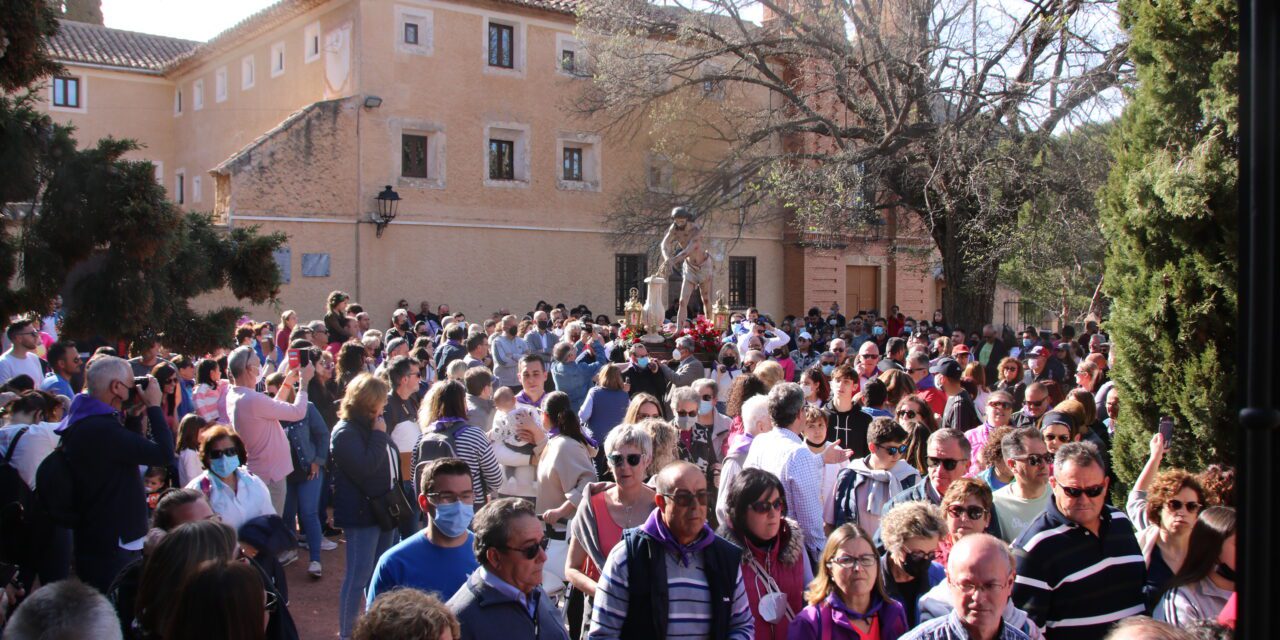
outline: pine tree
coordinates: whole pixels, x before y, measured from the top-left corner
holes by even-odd
[[[1124,0],[1121,11],[1131,35],[1130,53],[1140,77],[1113,141],[1115,163],[1099,197],[1103,229],[1110,242],[1106,263],[1106,290],[1113,300],[1111,315],[1105,326],[1116,350],[1113,377],[1122,397],[1113,454],[1121,480],[1132,481],[1143,466],[1160,415],[1171,415],[1177,424],[1170,455],[1172,464],[1194,469],[1233,456],[1235,411],[1239,400],[1236,362],[1237,266],[1238,95],[1237,8],[1235,0]]]

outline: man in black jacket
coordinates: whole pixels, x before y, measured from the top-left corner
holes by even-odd
[[[174,463],[174,437],[160,408],[161,392],[158,382],[148,375],[146,387],[137,389],[130,364],[119,357],[101,356],[91,361],[86,373],[88,392],[75,396],[61,430],[62,444],[71,465],[76,504],[82,516],[79,525],[73,528],[76,573],[81,580],[105,592],[120,569],[140,554],[148,525],[148,512],[140,465],[166,467]]]

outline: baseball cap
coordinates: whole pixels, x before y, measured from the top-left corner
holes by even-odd
[[[1028,356],[1039,356],[1045,354],[1045,349],[1041,346],[1035,346],[1028,351]]]
[[[957,379],[962,377],[963,369],[955,359],[949,357],[945,357],[940,359],[929,369],[930,373],[940,374],[948,378]]]
[[[802,331],[797,335],[797,339],[801,339],[805,340],[812,341],[812,337],[810,333],[806,331]]]
[[[953,347],[952,352],[953,354],[958,353],[962,353],[969,354],[970,350],[968,346],[961,344],[962,345],[957,345]]]

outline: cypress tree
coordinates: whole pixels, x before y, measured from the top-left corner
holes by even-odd
[[[1112,376],[1121,395],[1121,412],[1116,429],[1113,456],[1121,480],[1131,482],[1141,469],[1160,416],[1171,415],[1177,424],[1170,454],[1171,464],[1192,469],[1233,456],[1235,412],[1238,405],[1236,353],[1237,284],[1238,76],[1236,0],[1121,0],[1121,13],[1131,36],[1130,52],[1139,80],[1112,140],[1115,162],[1099,198],[1102,225],[1109,242],[1106,263],[1106,290],[1113,300],[1111,315],[1105,325],[1116,352]]]

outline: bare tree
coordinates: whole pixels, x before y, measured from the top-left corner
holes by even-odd
[[[663,209],[673,201],[689,204],[736,231],[783,221],[804,237],[845,239],[861,234],[867,223],[886,215],[930,237],[938,249],[947,285],[943,308],[953,323],[974,328],[989,320],[999,265],[1015,251],[1021,211],[1061,181],[1045,174],[1044,151],[1054,135],[1079,123],[1109,118],[1132,74],[1114,0],[698,0],[695,4],[654,5],[643,0],[599,0],[581,4],[578,32],[593,66],[593,83],[572,106],[577,113],[597,119],[614,135],[647,136],[657,153],[677,167],[675,184],[659,185],[664,169],[652,168],[644,183],[630,186],[606,216],[623,243],[652,237],[663,223]],[[747,18],[758,7],[765,13],[761,25]]]

